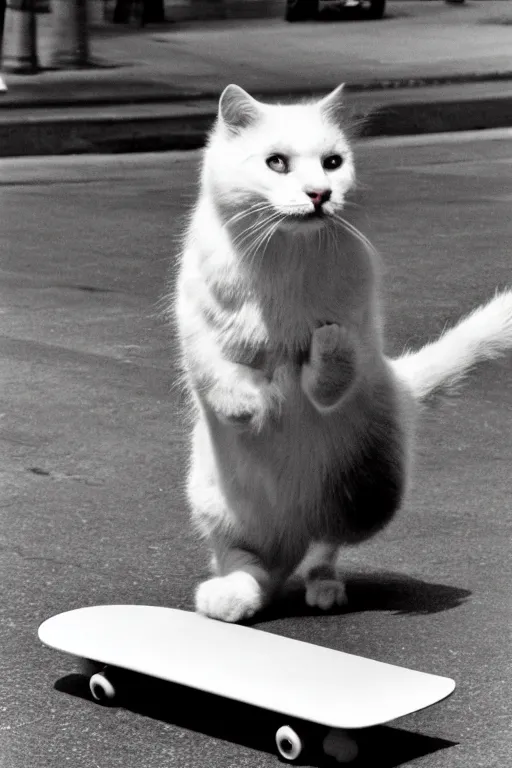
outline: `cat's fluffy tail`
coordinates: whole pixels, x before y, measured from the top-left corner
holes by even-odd
[[[429,396],[444,391],[449,392],[476,363],[499,357],[512,348],[512,289],[497,294],[491,301],[472,312],[451,329],[447,330],[435,341],[426,345],[416,352],[408,352],[399,358],[389,361],[397,377],[404,382],[418,401],[426,400]]]

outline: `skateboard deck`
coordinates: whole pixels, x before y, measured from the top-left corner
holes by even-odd
[[[168,608],[136,605],[104,605],[77,609],[48,618],[39,628],[39,638],[46,645],[68,654],[187,686],[299,719],[338,729],[359,729],[384,723],[434,704],[452,693],[456,684],[448,678],[404,668],[288,638],[241,625],[223,623],[191,612]]]

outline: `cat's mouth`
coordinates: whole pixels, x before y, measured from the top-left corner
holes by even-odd
[[[328,214],[323,208],[319,207],[305,214],[305,218],[308,219],[322,219],[327,218]]]
[[[313,207],[307,206],[291,206],[286,210],[281,209],[280,213],[284,215],[278,226],[279,229],[291,231],[296,230],[302,231],[309,229],[314,230],[327,225],[331,221],[333,216],[333,212],[330,206],[322,205]]]
[[[326,221],[330,216],[329,212],[324,210],[323,208],[316,208],[312,210],[301,212],[294,212],[288,215],[288,221],[293,224],[302,224],[319,225]]]

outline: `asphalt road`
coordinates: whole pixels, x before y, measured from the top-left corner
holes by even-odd
[[[176,343],[160,312],[184,214],[193,196],[198,154],[167,155],[3,161],[0,167],[0,345],[2,352],[0,442],[2,476],[0,673],[0,764],[5,768],[143,768],[153,766],[174,768],[276,766],[271,734],[277,718],[167,686],[113,709],[91,703],[73,660],[39,645],[36,627],[51,614],[88,604],[133,602],[191,609],[194,585],[206,574],[207,554],[189,527],[182,493],[188,430],[175,380]],[[370,544],[346,551],[350,608],[339,615],[314,615],[294,596],[259,621],[260,629],[455,678],[459,687],[447,702],[359,736],[365,766],[388,768],[410,763],[427,768],[504,768],[510,760],[512,572],[510,556],[512,365],[510,360],[489,365],[473,376],[460,397],[425,413],[419,433],[415,481],[409,500],[393,524]],[[364,143],[359,150],[360,185],[352,215],[384,255],[388,347],[392,353],[425,340],[512,280],[510,131],[491,139],[454,138]],[[324,765],[314,754],[305,765]]]

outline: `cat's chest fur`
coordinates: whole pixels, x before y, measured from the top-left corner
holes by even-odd
[[[248,263],[231,251],[227,239],[219,245],[228,252],[209,251],[207,247],[199,260],[200,269],[202,312],[224,354],[234,361],[259,367],[299,360],[308,350],[313,330],[326,323],[336,322],[357,330],[364,338],[368,333],[373,307],[374,267],[368,253],[350,238],[340,236],[323,241],[313,232],[310,237],[288,233],[274,239],[262,255]]]

